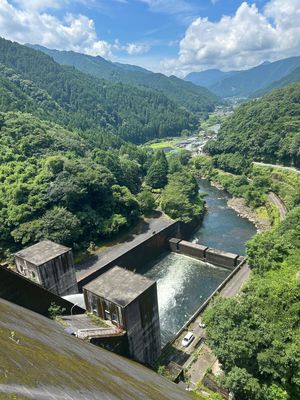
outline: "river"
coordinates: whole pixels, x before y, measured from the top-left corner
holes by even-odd
[[[159,310],[162,339],[162,344],[165,345],[189,319],[199,307],[229,274],[229,270],[211,265],[185,256],[173,253],[167,253],[154,263],[145,267],[141,273],[150,278],[157,281]],[[229,197],[225,192],[214,187],[206,180],[200,180],[199,185],[200,192],[208,193],[205,199],[207,206],[207,211],[199,228],[193,235],[191,240],[212,247],[244,255],[246,241],[250,239],[256,232],[254,225],[249,221],[238,216],[236,212],[227,206],[227,201]]]
[[[256,233],[256,229],[253,223],[244,218],[240,217],[234,210],[228,207],[227,202],[230,197],[227,193],[214,187],[206,180],[199,180],[199,186],[200,192],[208,193],[205,199],[207,206],[207,210],[202,223],[192,237],[193,242],[202,244],[211,247],[235,253],[241,255],[245,255],[245,243]]]

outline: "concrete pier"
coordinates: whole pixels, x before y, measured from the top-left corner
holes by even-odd
[[[198,259],[202,261],[227,268],[233,270],[238,264],[241,260],[240,256],[232,253],[217,249],[210,248],[206,246],[174,238],[169,239],[169,249],[174,252],[175,252]]]

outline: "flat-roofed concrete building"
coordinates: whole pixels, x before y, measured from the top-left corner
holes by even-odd
[[[149,279],[143,276],[122,268],[116,266],[106,272],[83,288],[86,305],[87,310],[104,319],[108,320],[127,331],[128,351],[128,355],[134,359],[143,363],[152,365],[157,359],[161,352],[161,341],[156,282]]]
[[[77,284],[74,265],[72,251],[70,248],[61,245],[48,240],[44,240],[34,245],[20,251],[15,254],[16,267],[18,272],[26,277],[30,278],[41,285],[48,290],[60,296],[78,292]]]

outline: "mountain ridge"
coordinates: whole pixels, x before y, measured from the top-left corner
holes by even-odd
[[[194,83],[194,84],[208,88],[214,84],[228,77],[230,77],[240,72],[241,71],[228,71],[226,72],[219,69],[208,69],[210,70],[206,70],[198,72],[192,72],[185,76],[184,80]]]
[[[51,113],[51,119],[58,118],[57,122],[69,129],[78,129],[85,131],[92,128],[105,133],[117,135],[126,140],[136,143],[141,143],[154,138],[180,134],[183,129],[193,130],[197,127],[198,121],[194,114],[179,106],[162,93],[143,88],[136,88],[125,84],[106,81],[83,73],[71,66],[63,66],[57,63],[49,56],[39,51],[0,38],[0,64],[13,71],[10,77],[2,76],[2,84],[1,91],[6,94],[1,99],[5,103],[3,111],[12,111],[19,110],[26,112],[41,113],[46,118],[45,107],[31,107],[28,111],[29,104],[21,102],[18,97],[21,91],[23,96],[28,97],[28,85],[36,88],[33,94],[35,99],[31,99],[35,105],[40,97],[39,92],[47,93],[50,100],[57,104],[61,112]],[[12,95],[18,91],[18,95]]]
[[[160,73],[155,73],[136,66],[130,66],[127,64],[113,63],[99,56],[95,57],[71,51],[61,51],[53,49],[48,49],[38,45],[28,45],[32,48],[43,52],[51,57],[60,64],[70,65],[85,73],[89,74],[97,78],[106,80],[117,83],[118,82],[132,86],[161,92],[180,106],[185,108],[192,112],[205,113],[213,111],[216,105],[220,103],[220,99],[206,88],[200,87],[188,82],[174,76],[168,77]]]
[[[250,70],[241,71],[237,74],[231,77],[226,78],[210,86],[209,89],[222,98],[227,97],[246,97],[250,96],[255,92],[286,76],[299,66],[300,66],[300,56],[295,56],[269,63],[265,63],[249,69]]]

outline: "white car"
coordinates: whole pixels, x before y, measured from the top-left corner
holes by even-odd
[[[194,340],[194,336],[192,332],[188,332],[182,340],[182,346],[185,347],[189,346],[190,343]]]

